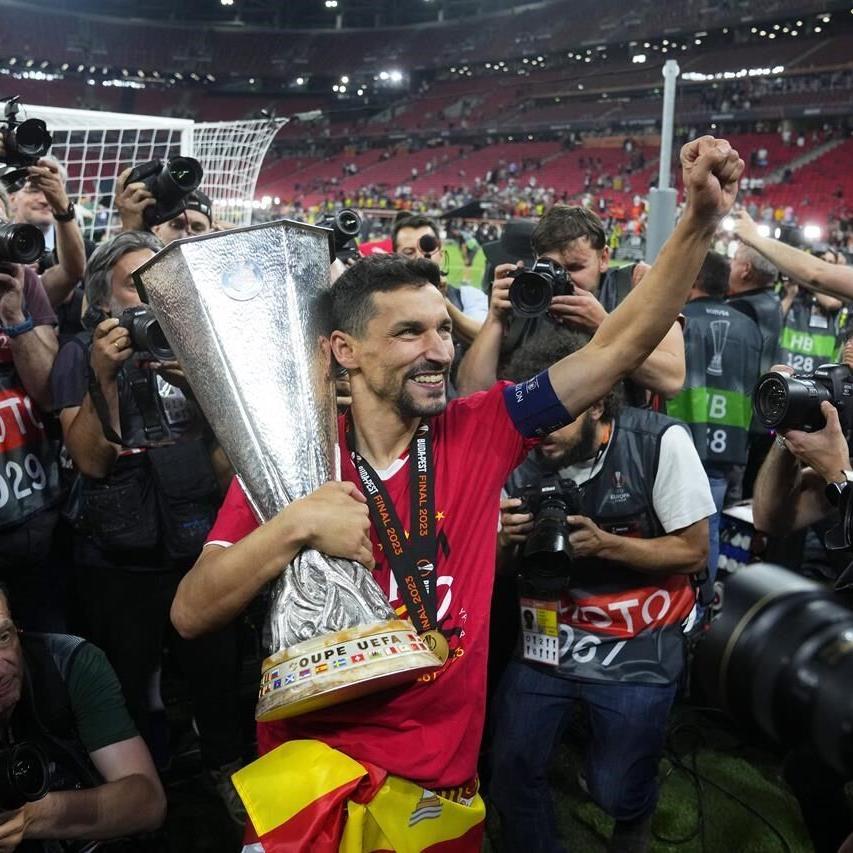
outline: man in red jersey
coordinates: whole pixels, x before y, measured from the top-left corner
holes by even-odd
[[[233,484],[200,559],[182,581],[172,608],[173,623],[184,636],[195,636],[229,621],[306,546],[367,564],[398,613],[405,614],[407,594],[387,556],[382,525],[371,524],[370,511],[362,492],[367,475],[387,496],[405,530],[413,532],[403,548],[405,560],[419,557],[410,511],[410,456],[418,453],[417,441],[426,429],[431,457],[430,497],[434,511],[434,554],[425,584],[432,618],[449,645],[443,669],[418,683],[284,721],[258,725],[258,742],[262,756],[282,744],[322,743],[334,755],[364,766],[366,776],[408,780],[431,796],[407,817],[413,832],[424,823],[439,827],[446,802],[482,805],[475,792],[476,763],[483,722],[490,597],[495,559],[495,531],[502,485],[538,437],[566,425],[644,360],[672,325],[697,274],[719,220],[733,204],[743,163],[726,142],[706,136],[683,147],[681,155],[687,199],[685,213],[651,271],[600,327],[590,344],[523,384],[498,383],[489,390],[446,404],[446,381],[453,354],[451,326],[434,263],[388,256],[361,260],[336,281],[330,295],[331,345],[336,361],[350,373],[353,407],[340,421],[343,484],[330,482],[259,527],[238,484]],[[342,811],[330,788],[315,797],[336,811],[336,835],[328,829],[326,847],[317,841],[317,822],[285,806],[276,845],[269,813],[254,819],[264,850],[287,849],[335,850],[340,849],[382,849],[375,836],[356,847],[347,833],[355,822],[350,805],[371,799],[359,788]],[[294,755],[284,786],[299,786],[301,804],[312,802],[318,768]],[[478,849],[478,832],[431,837],[434,841],[454,839],[457,850]],[[383,823],[385,849],[395,849],[390,829]]]

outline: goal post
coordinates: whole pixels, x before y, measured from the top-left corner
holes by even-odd
[[[250,224],[257,179],[263,160],[274,137],[288,119],[276,118],[226,122],[198,123],[188,119],[27,105],[22,108],[23,117],[43,119],[54,138],[50,154],[64,166],[68,174],[67,189],[69,196],[82,209],[84,233],[91,239],[98,240],[116,233],[120,227],[113,196],[116,177],[128,166],[157,158],[164,159],[177,155],[192,156],[199,160],[205,173],[200,187],[212,199],[216,221],[235,226]]]

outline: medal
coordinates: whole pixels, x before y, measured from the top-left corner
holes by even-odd
[[[438,630],[430,630],[421,635],[421,638],[429,650],[444,664],[449,656],[450,651],[448,642],[444,635]]]

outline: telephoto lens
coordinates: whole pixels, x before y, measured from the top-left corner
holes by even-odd
[[[45,246],[43,234],[37,227],[27,224],[9,223],[0,225],[0,262],[8,262],[20,264],[28,264],[36,262],[44,254]]]
[[[809,745],[825,763],[847,777],[853,772],[853,641],[853,612],[827,588],[781,567],[768,564],[752,564],[729,576],[723,585],[721,611],[696,648],[692,680],[701,696],[756,731],[787,747]]]
[[[34,744],[24,742],[0,750],[0,809],[8,811],[18,809],[28,802],[34,802],[44,797],[47,792],[49,781],[49,764],[42,750]]]

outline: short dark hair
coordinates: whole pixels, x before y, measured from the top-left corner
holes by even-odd
[[[695,284],[696,288],[710,297],[719,298],[725,297],[728,291],[730,266],[728,259],[717,252],[709,251],[704,260]]]
[[[432,230],[436,238],[440,240],[439,230],[436,222],[431,218],[427,216],[418,214],[399,214],[395,220],[392,232],[392,247],[395,252],[397,251],[397,238],[400,231],[404,229],[417,229],[428,227]]]
[[[552,322],[541,325],[539,329],[510,355],[501,371],[501,378],[517,382],[522,382],[545,370],[561,359],[580,350],[590,341],[592,336],[582,331],[567,328]],[[622,408],[623,398],[621,383],[617,383],[601,401],[603,406],[602,420],[610,424]]]
[[[592,211],[580,206],[573,206],[562,204],[555,204],[545,213],[536,226],[531,237],[532,246],[538,256],[548,252],[561,251],[571,242],[584,237],[588,238],[592,248],[599,251],[604,249],[606,244],[606,234],[600,218]]]
[[[373,294],[379,292],[389,292],[408,286],[418,287],[428,285],[440,286],[440,270],[436,264],[424,258],[409,259],[395,255],[373,255],[361,259],[351,266],[334,282],[328,297],[329,331],[340,330],[357,337],[362,337],[374,313]]]

